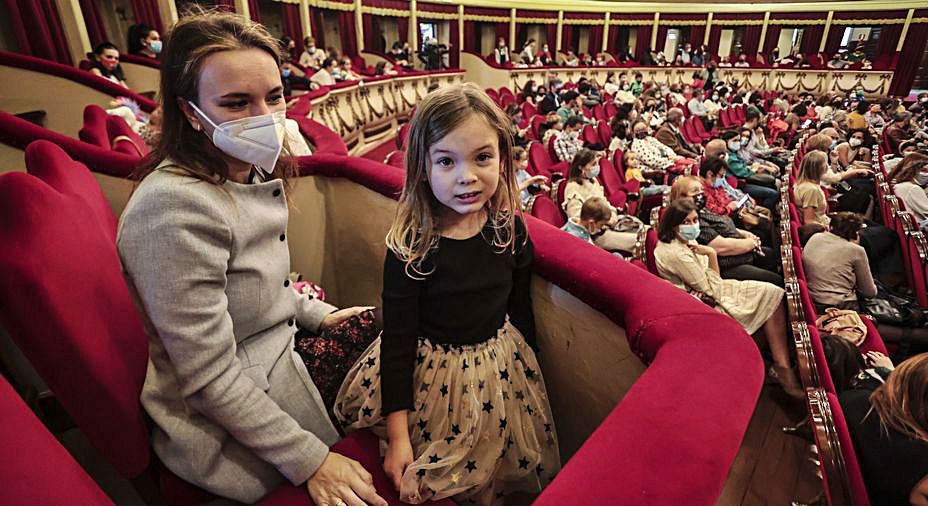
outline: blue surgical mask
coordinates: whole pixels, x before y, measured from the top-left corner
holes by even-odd
[[[722,176],[718,176],[711,186],[713,188],[718,188],[722,187],[724,182],[724,178]]]
[[[831,144],[830,149],[833,150],[838,146],[838,142],[835,140],[833,140]]]
[[[920,172],[915,175],[915,182],[920,186],[924,187],[928,186],[928,173],[922,172]]]
[[[158,54],[161,52],[162,48],[162,41],[160,40],[154,40],[149,43],[149,48],[154,54]]]
[[[700,227],[698,223],[693,224],[680,224],[678,234],[680,238],[686,241],[696,240],[700,233]]]
[[[282,70],[281,73],[282,77],[287,78],[290,76],[291,72],[290,70],[286,69],[284,70]]]
[[[589,172],[589,178],[592,179],[598,177],[600,173],[600,167],[598,166],[594,166]]]
[[[728,143],[728,146],[731,151],[737,151],[741,148],[741,144],[740,141],[734,141]]]

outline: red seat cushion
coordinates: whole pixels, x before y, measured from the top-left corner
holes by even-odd
[[[100,199],[99,186],[84,166],[69,161],[67,155],[52,143],[40,141],[26,149],[26,164],[32,174],[10,173],[0,175],[0,260],[0,321],[91,443],[126,478],[139,475],[149,464],[148,434],[139,398],[148,360],[148,342],[124,280],[112,233],[115,218],[101,219],[100,210],[106,202],[90,203]]]
[[[106,126],[107,134],[112,150],[132,156],[138,156],[142,157],[148,154],[149,150],[143,139],[120,117],[112,115],[107,115],[106,122]]]
[[[869,499],[857,456],[855,452],[846,420],[838,398],[834,393],[826,392],[828,400],[833,416],[834,428],[839,438],[841,453],[844,459],[850,489],[854,506],[870,506]]]
[[[537,195],[531,209],[531,215],[549,224],[558,228],[563,227],[566,222],[565,218],[557,204],[548,197],[544,195]]]
[[[332,447],[332,451],[358,461],[361,465],[373,475],[373,482],[379,495],[385,499],[389,505],[406,505],[400,501],[399,495],[383,470],[380,458],[378,438],[371,432],[367,430],[362,430],[351,433]],[[310,499],[305,486],[284,486],[260,501],[261,506],[308,506],[316,504]],[[429,501],[421,504],[447,506],[453,506],[455,502],[448,499]]]
[[[17,505],[69,505],[73,504],[106,505],[113,503],[75,461],[67,451],[23,402],[6,380],[0,375],[0,448],[4,448],[0,455],[0,504]]]
[[[395,150],[388,154],[384,162],[388,165],[402,169],[405,169],[405,151]]]
[[[78,133],[78,137],[84,142],[109,150],[110,148],[110,143],[106,125],[107,113],[100,107],[92,104],[85,107],[83,114],[83,125]]]

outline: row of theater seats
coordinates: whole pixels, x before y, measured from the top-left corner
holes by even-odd
[[[851,440],[848,428],[829,369],[821,337],[816,325],[818,316],[807,285],[798,233],[800,222],[792,190],[797,167],[802,159],[804,138],[800,140],[793,162],[787,169],[790,171],[789,184],[781,186],[780,221],[781,251],[789,319],[795,345],[800,378],[807,393],[807,408],[822,476],[825,496],[829,504],[870,505],[858,461]],[[873,351],[888,354],[885,344],[871,319],[862,317],[868,331],[865,341],[858,347],[862,353]]]

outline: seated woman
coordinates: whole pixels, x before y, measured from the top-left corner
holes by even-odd
[[[842,212],[833,214],[830,221],[830,230],[814,234],[805,245],[802,257],[810,294],[816,306],[817,314],[824,314],[826,308],[832,307],[859,311],[858,296],[873,297],[878,292],[871,274],[866,251],[860,245],[859,233],[865,226],[863,218],[856,213]]]
[[[858,388],[844,391],[839,398],[871,503],[875,506],[918,505],[928,504],[928,391],[928,352],[906,359],[888,374],[885,380],[869,381]],[[880,370],[892,369],[892,362],[882,356],[880,361],[871,363]]]
[[[128,89],[122,69],[119,64],[120,58],[119,51],[116,46],[109,42],[102,42],[95,47],[93,52],[87,55],[91,65],[90,72],[122,86]]]
[[[672,149],[661,142],[650,132],[647,124],[640,120],[633,124],[632,128],[634,137],[630,149],[638,154],[638,161],[643,169],[666,171],[677,173],[682,173],[686,167],[691,167],[696,164],[695,160],[679,156]]]
[[[300,296],[289,284],[290,262],[286,236],[289,180],[296,172],[284,135],[285,104],[280,80],[278,43],[263,27],[235,14],[212,11],[183,17],[173,28],[165,47],[162,86],[164,126],[157,146],[136,175],[140,181],[121,216],[116,244],[128,283],[146,324],[150,355],[141,401],[152,422],[152,447],[165,466],[181,478],[216,495],[252,504],[285,482],[306,487],[315,504],[361,503],[386,504],[371,484],[371,475],[356,462],[328,450],[339,438],[317,388],[293,346],[298,326],[313,332],[328,330],[363,312],[366,308],[337,309],[323,302]]]
[[[925,193],[928,186],[928,156],[918,153],[914,153],[905,157],[889,174],[889,180],[894,183],[894,193],[902,202],[906,210],[913,213],[920,228],[924,230],[928,227],[928,194]]]
[[[587,199],[594,197],[605,197],[604,189],[597,179],[600,170],[599,165],[599,156],[596,152],[582,147],[574,157],[570,166],[563,205],[568,219],[579,223],[582,206]],[[633,252],[637,237],[638,228],[643,225],[634,217],[622,216],[622,231],[617,231],[616,227],[619,223],[619,213],[614,207],[610,206],[612,212],[609,224],[610,228],[594,239],[594,244],[609,251]]]
[[[840,172],[846,171],[856,165],[868,170],[871,162],[871,152],[869,147],[874,143],[866,129],[856,129],[848,132],[847,141],[838,144],[835,149],[837,156],[835,169]]]
[[[778,273],[779,260],[774,249],[763,246],[760,238],[752,233],[738,228],[730,217],[716,214],[706,208],[706,199],[703,182],[698,176],[679,177],[671,187],[670,198],[671,202],[683,199],[693,201],[697,208],[700,220],[700,233],[696,240],[701,244],[709,246],[717,252],[722,277],[726,279],[763,281],[779,286],[784,286],[783,278]]]
[[[128,39],[128,51],[130,55],[145,57],[145,58],[158,59],[163,46],[159,32],[144,24],[138,24],[130,27]]]
[[[682,199],[673,202],[669,205],[660,223],[658,232],[659,242],[654,252],[658,272],[661,277],[705,302],[719,311],[735,319],[750,335],[763,330],[774,361],[769,374],[778,381],[786,393],[796,398],[805,396],[795,371],[791,366],[783,302],[784,290],[772,284],[755,281],[724,280],[720,276],[716,250],[694,242],[700,233],[700,220],[696,206],[691,200]]]

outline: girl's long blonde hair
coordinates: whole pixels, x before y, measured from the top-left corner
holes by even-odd
[[[441,204],[434,196],[429,183],[430,162],[429,149],[473,114],[487,121],[498,136],[500,168],[500,180],[496,191],[486,204],[490,224],[494,232],[490,243],[501,251],[515,246],[515,227],[514,212],[518,194],[513,163],[511,122],[480,88],[471,82],[441,88],[428,94],[418,107],[411,121],[406,158],[406,179],[393,222],[386,237],[386,244],[406,266],[409,277],[422,278],[431,271],[423,267],[423,262],[430,251],[437,248],[441,227],[438,218]]]
[[[883,428],[890,428],[916,440],[928,443],[928,353],[922,353],[904,361],[892,372],[884,384],[877,388],[871,395],[870,399],[873,409],[878,413]]]

